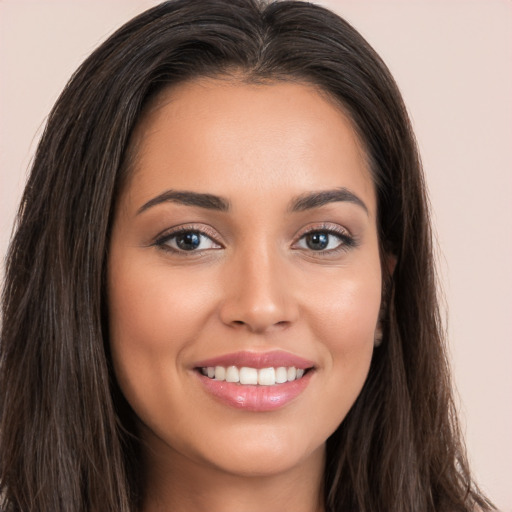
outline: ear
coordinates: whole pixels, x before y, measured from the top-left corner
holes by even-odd
[[[382,258],[382,272],[383,276],[382,293],[381,305],[377,324],[374,337],[374,346],[376,347],[380,346],[383,340],[384,331],[383,330],[383,322],[387,314],[389,294],[389,288],[391,285],[392,278],[397,262],[397,257],[391,253],[385,253]]]
[[[380,317],[375,331],[374,338],[374,347],[379,347],[381,344],[383,340],[383,332]]]
[[[397,256],[391,253],[386,253],[383,257],[382,259],[383,271],[384,276],[387,277],[392,278],[397,262]]]

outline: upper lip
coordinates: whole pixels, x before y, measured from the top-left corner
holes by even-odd
[[[283,351],[276,350],[276,351],[259,352],[242,351],[223,355],[197,362],[194,366],[197,368],[221,366],[225,367],[230,366],[245,367],[249,367],[258,369],[272,367],[294,367],[302,369],[307,369],[315,366],[313,362],[293,354]]]

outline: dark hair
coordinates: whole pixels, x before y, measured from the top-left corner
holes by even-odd
[[[105,273],[112,217],[118,192],[129,169],[128,141],[149,99],[168,86],[199,77],[229,76],[245,82],[292,80],[314,84],[337,101],[350,118],[367,152],[378,196],[378,229],[383,253],[392,253],[398,262],[385,291],[384,342],[376,349],[365,386],[342,424],[328,440],[325,474],[325,504],[328,511],[469,511],[493,508],[472,483],[456,420],[437,299],[427,198],[416,144],[402,99],[388,69],[367,42],[345,21],[324,8],[303,2],[262,3],[255,0],[180,0],[162,3],[128,22],[95,51],[76,72],[55,105],[38,148],[19,211],[16,229],[8,255],[4,292],[1,349],[0,495],[6,511],[78,511],[127,512],[136,510],[142,491],[138,475],[138,444],[131,411],[116,385],[110,362],[105,292]]]

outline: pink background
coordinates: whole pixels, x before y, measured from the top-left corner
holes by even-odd
[[[336,10],[362,32],[388,64],[400,87],[410,111],[423,156],[439,245],[439,269],[443,284],[454,373],[470,457],[478,481],[504,512],[512,512],[512,82],[512,2],[508,0],[324,0],[322,4]],[[147,0],[0,0],[0,257],[5,254],[16,208],[33,152],[50,108],[73,71],[90,52],[122,23],[156,2]]]

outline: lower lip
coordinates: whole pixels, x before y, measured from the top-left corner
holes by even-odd
[[[259,412],[272,411],[283,407],[292,401],[302,393],[308,385],[314,372],[310,370],[302,378],[289,382],[271,386],[251,385],[243,385],[212,379],[197,373],[206,391],[225,404],[232,407],[249,411]]]

